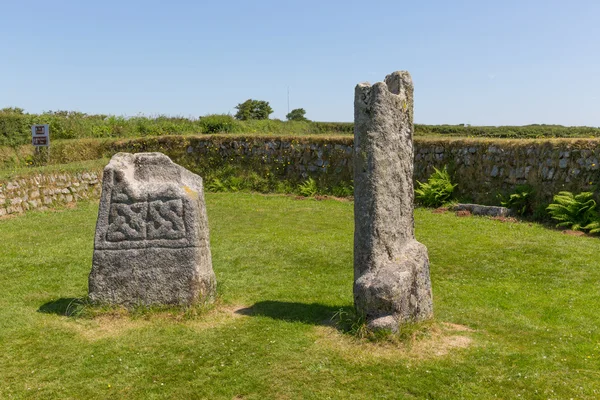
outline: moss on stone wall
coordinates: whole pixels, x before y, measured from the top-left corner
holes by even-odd
[[[265,192],[272,190],[278,181],[284,181],[294,186],[310,177],[314,178],[323,190],[331,189],[342,183],[350,184],[352,179],[351,159],[352,151],[352,138],[344,137],[300,137],[296,138],[278,137],[237,137],[216,135],[211,137],[165,137],[116,142],[112,143],[109,151],[113,153],[117,152],[160,151],[170,156],[175,162],[204,177],[208,181],[224,170],[230,175],[235,173],[242,174],[254,173],[266,180]]]
[[[52,161],[62,161],[92,157],[108,157],[117,152],[159,151],[168,155],[177,163],[203,176],[207,184],[219,180],[230,179],[241,188],[263,191],[290,191],[309,177],[315,179],[322,192],[332,193],[336,187],[351,188],[353,175],[352,166],[353,138],[348,136],[279,136],[204,135],[200,136],[167,136],[125,140],[83,141],[77,144],[73,141],[58,143],[52,150]],[[425,181],[436,167],[447,165],[455,182],[459,184],[456,191],[461,199],[484,204],[499,204],[499,195],[506,195],[522,184],[530,184],[536,192],[535,203],[540,207],[550,202],[553,195],[562,190],[577,191],[597,191],[600,180],[600,139],[550,139],[534,140],[415,138],[415,180]]]
[[[433,172],[433,168],[447,165],[454,179],[458,184],[458,195],[481,204],[495,204],[499,202],[498,195],[508,195],[519,185],[528,184],[535,190],[535,201],[538,205],[550,203],[553,195],[563,190],[575,192],[586,191],[596,191],[600,182],[600,139],[563,140],[417,140],[415,152],[415,179],[425,179]]]

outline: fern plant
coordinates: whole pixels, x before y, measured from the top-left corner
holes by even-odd
[[[233,192],[237,192],[244,189],[244,179],[241,177],[235,176],[231,176],[230,178],[226,180],[225,184],[228,190],[229,191]]]
[[[353,184],[344,182],[340,182],[337,186],[333,187],[332,192],[333,195],[337,197],[347,197],[352,196],[354,192],[354,188]]]
[[[449,201],[452,197],[452,193],[457,185],[452,183],[451,179],[446,166],[441,171],[434,167],[434,173],[431,175],[426,183],[417,182],[419,186],[415,191],[416,198],[419,203],[427,207],[438,207]]]
[[[600,220],[597,220],[585,226],[584,229],[589,231],[590,234],[593,234],[600,233]]]
[[[583,192],[577,195],[567,191],[562,191],[553,197],[553,203],[548,206],[547,209],[552,218],[559,222],[556,227],[566,227],[576,231],[579,230],[585,230],[596,231],[597,227],[593,223],[597,221],[596,204],[592,192]]]
[[[313,197],[318,193],[318,189],[316,181],[311,177],[308,178],[308,179],[299,185],[299,191],[302,196],[309,197]]]
[[[206,187],[207,191],[212,192],[223,192],[227,191],[227,187],[226,186],[222,180],[218,178],[213,178],[213,179],[209,181],[206,185]]]
[[[528,215],[533,213],[533,200],[534,192],[533,188],[529,185],[520,185],[516,187],[514,194],[513,192],[506,201],[501,201],[501,205],[510,209],[514,211],[518,214],[522,216]]]

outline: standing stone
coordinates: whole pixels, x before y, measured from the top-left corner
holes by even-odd
[[[166,156],[160,153],[141,153],[137,154],[119,153],[114,156],[104,170],[101,198],[96,229],[93,264],[89,279],[89,295],[92,302],[127,306],[172,304],[187,305],[212,300],[215,294],[216,282],[212,266],[207,218],[204,199],[202,178],[174,163]]]
[[[387,76],[384,82],[357,85],[355,90],[354,187],[355,204],[354,261],[354,300],[357,311],[365,316],[370,328],[397,331],[403,322],[424,320],[432,317],[433,311],[428,255],[426,247],[415,240],[413,208],[414,193],[413,184],[413,84],[409,72],[399,71]]]

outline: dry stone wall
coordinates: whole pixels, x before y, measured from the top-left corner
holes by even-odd
[[[165,153],[175,162],[203,176],[208,176],[211,169],[218,168],[226,164],[243,167],[264,174],[272,174],[291,181],[301,181],[309,177],[323,177],[325,182],[334,184],[339,181],[352,181],[352,163],[353,141],[352,137],[253,137],[235,136],[172,137],[152,138],[114,143],[110,153],[125,152],[158,151]]]
[[[486,140],[477,141],[469,140],[422,140],[416,143],[415,160],[415,178],[422,181],[427,179],[434,167],[441,168],[447,164],[457,185],[458,195],[478,203],[487,204],[498,203],[498,193],[505,195],[512,192],[516,186],[526,184],[531,185],[537,194],[537,203],[542,204],[551,202],[554,194],[564,190],[576,192],[597,190],[600,180],[600,141],[593,139],[588,140],[552,140],[540,141],[522,140],[518,141]]]
[[[552,202],[552,196],[562,190],[577,192],[596,189],[600,183],[600,139],[564,140],[514,140],[442,139],[414,138],[414,181],[426,181],[435,168],[442,168],[447,165],[457,186],[457,195],[466,200],[483,204],[499,204],[498,194],[508,195],[520,184],[530,184],[536,192],[537,204]],[[353,176],[352,163],[353,141],[346,138],[333,139],[313,138],[298,141],[281,138],[239,138],[212,140],[207,138],[187,141],[183,151],[164,151],[176,161],[191,168],[209,158],[263,171],[268,167],[269,171],[287,179],[301,180],[311,176],[333,186],[341,181],[349,182]],[[157,150],[149,147],[143,151]]]
[[[83,199],[99,198],[101,188],[99,182],[102,173],[96,171],[89,172],[65,172],[37,174],[8,180],[0,181],[0,216],[11,214],[16,214],[35,209],[44,209],[63,204],[73,203]]]
[[[499,204],[498,194],[509,194],[519,184],[529,184],[537,191],[537,204],[550,203],[553,195],[562,190],[577,192],[597,189],[600,182],[600,139],[565,140],[445,139],[418,138],[414,140],[414,179],[423,182],[429,177],[434,167],[441,168],[447,164],[456,184],[458,195],[465,200],[482,204]],[[282,179],[298,182],[311,176],[332,187],[340,182],[350,182],[353,175],[352,161],[353,141],[352,137],[254,137],[232,136],[172,136],[121,141],[112,144],[106,150],[107,156],[120,151],[130,152],[157,151],[165,153],[175,162],[201,175],[209,176],[209,171],[227,163],[253,170],[260,174],[271,173]],[[86,175],[79,173],[54,173],[0,181],[0,215],[67,202],[73,195],[73,201],[88,196],[99,197],[98,172]]]

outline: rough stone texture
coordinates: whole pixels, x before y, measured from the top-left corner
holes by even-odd
[[[558,139],[538,140],[418,138],[414,139],[414,179],[425,182],[435,167],[439,169],[447,165],[457,186],[456,195],[470,202],[481,204],[498,204],[498,193],[507,196],[514,191],[517,185],[527,184],[533,187],[535,195],[532,200],[535,208],[545,208],[555,194],[563,190],[575,192],[593,191],[600,182],[600,139],[562,140]],[[178,137],[168,136],[160,139],[146,137],[143,147],[140,140],[120,141],[113,146],[120,151],[151,151],[164,149],[175,162],[202,173],[226,162],[230,165],[237,165],[261,175],[272,174],[283,179],[300,182],[311,176],[324,185],[334,187],[341,183],[350,184],[353,176],[352,158],[353,148],[353,137],[339,137],[329,138],[310,136],[298,138],[230,137]],[[87,198],[98,198],[100,194],[97,171],[89,174],[67,172],[61,173],[44,173],[0,180],[0,215],[26,211],[21,207],[12,205],[13,198],[19,198],[24,202],[38,199],[30,209],[50,208],[70,200],[67,194],[63,200],[54,190],[68,188],[72,193],[74,202]],[[66,181],[60,181],[59,174],[67,177]]]
[[[64,172],[38,173],[31,175],[12,178],[8,181],[0,182],[0,216],[22,213],[26,211],[64,205],[86,199],[98,199],[100,192],[100,188],[97,170],[90,172]]]
[[[93,302],[128,306],[143,305],[175,304],[188,305],[203,301],[210,301],[214,297],[216,281],[212,268],[208,227],[204,199],[202,178],[175,164],[166,156],[160,153],[117,153],[104,170],[101,198],[96,230],[93,264],[89,279],[89,295]]]
[[[478,139],[415,137],[414,142],[414,179],[425,182],[434,171],[433,166],[439,169],[447,165],[457,186],[455,194],[469,202],[481,204],[499,204],[498,194],[506,196],[514,191],[517,185],[529,184],[535,189],[534,207],[545,207],[559,191],[566,190],[574,192],[593,191],[595,186],[600,183],[600,139],[548,139],[534,140]],[[114,151],[157,151],[163,148],[174,161],[191,169],[204,173],[223,163],[254,171],[260,175],[270,174],[274,176],[298,182],[311,176],[324,186],[333,187],[342,182],[350,185],[353,174],[352,160],[353,142],[351,137],[247,137],[229,135],[225,137],[166,137],[159,140],[149,138],[117,142]]]
[[[495,217],[506,217],[514,215],[511,210],[505,207],[493,206],[487,206],[475,204],[458,204],[452,208],[455,211],[468,211],[474,215],[486,216]]]
[[[426,247],[415,240],[413,208],[414,195],[413,186],[413,85],[409,72],[395,72],[373,86],[366,84],[358,84],[355,91],[355,133],[354,176],[355,194],[354,273],[354,298],[356,310],[365,315],[370,328],[396,331],[403,322],[424,320],[432,317],[433,311],[428,255]]]
[[[600,140],[596,139],[513,140],[501,139],[494,140],[428,139],[417,144],[415,158],[415,178],[420,180],[425,179],[433,172],[433,167],[439,168],[449,164],[454,181],[458,183],[456,194],[473,202],[481,204],[493,204],[498,202],[498,193],[506,196],[514,191],[518,185],[530,185],[534,190],[533,206],[544,208],[559,191],[567,190],[577,193],[583,191],[592,191],[600,181]],[[441,150],[436,154],[431,148],[436,144]],[[474,152],[466,151],[468,145]]]

